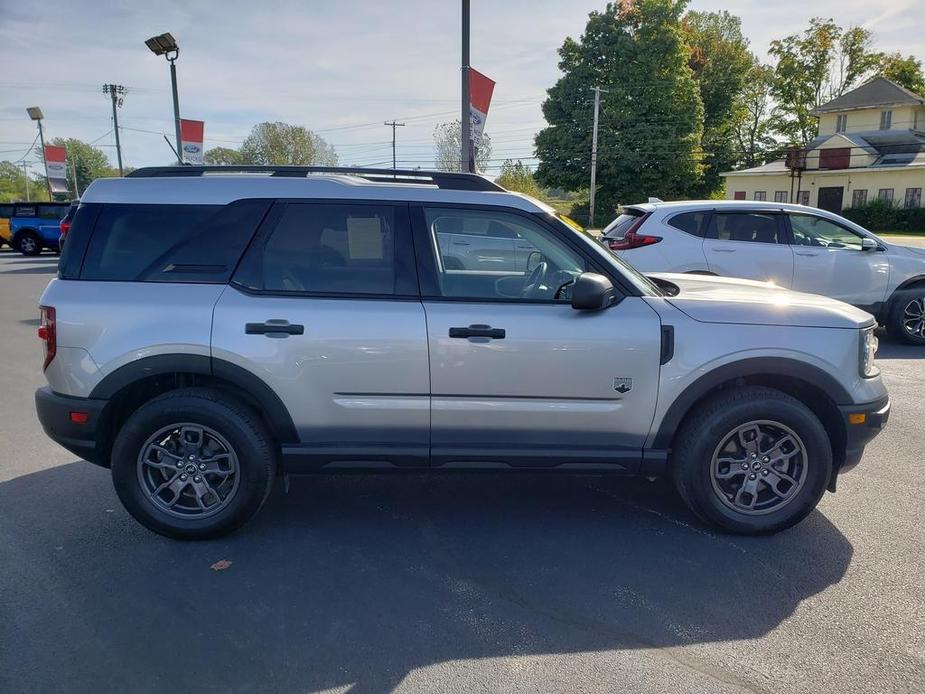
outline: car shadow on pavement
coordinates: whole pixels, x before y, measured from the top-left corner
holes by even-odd
[[[0,483],[0,536],[10,553],[0,566],[0,690],[159,691],[174,688],[208,691],[313,691],[343,686],[356,693],[391,691],[415,668],[456,660],[624,649],[655,649],[675,666],[710,671],[677,646],[761,637],[787,619],[800,603],[840,581],[854,553],[848,540],[818,511],[795,528],[772,537],[744,538],[715,534],[692,518],[665,483],[609,478],[472,475],[331,476],[294,479],[287,495],[279,484],[258,517],[231,537],[185,544],[155,536],[136,524],[120,506],[105,470],[77,462]],[[222,570],[209,568],[223,560],[232,563]]]
[[[897,359],[901,360],[918,359],[925,359],[925,346],[915,345],[891,337],[884,329],[876,333],[879,340],[879,344],[876,356],[877,359]]]

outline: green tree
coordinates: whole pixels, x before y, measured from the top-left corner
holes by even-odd
[[[817,119],[809,113],[815,107],[840,96],[860,82],[874,70],[881,59],[881,55],[871,50],[872,32],[860,27],[841,28],[831,19],[817,18],[810,19],[810,25],[805,31],[772,42],[769,52],[776,60],[772,94],[779,106],[778,130],[793,142],[806,143],[816,135]]]
[[[704,151],[704,177],[696,197],[707,197],[721,189],[723,184],[720,173],[736,167],[741,161],[736,133],[743,116],[742,101],[745,97],[749,74],[756,59],[750,51],[747,39],[742,35],[741,19],[726,11],[716,12],[692,12],[685,16],[683,22],[691,52],[690,65],[698,84],[704,109],[704,130],[702,144]]]
[[[21,165],[8,161],[2,161],[0,165],[0,201],[6,202],[24,201],[28,198],[33,201],[48,201],[48,196],[44,178],[37,180],[30,177],[27,185],[27,180]]]
[[[232,165],[241,164],[242,157],[239,150],[225,147],[215,147],[204,152],[204,162],[208,165]]]
[[[241,164],[270,165],[310,165],[333,166],[337,164],[338,159],[333,147],[321,137],[302,126],[298,126],[280,122],[264,122],[254,126],[240,149]]]
[[[499,176],[497,177],[496,182],[507,190],[519,192],[535,197],[541,197],[542,193],[529,166],[524,165],[521,161],[517,160],[507,159],[502,164]]]
[[[461,166],[461,128],[460,123],[458,119],[452,122],[441,123],[436,126],[433,134],[435,150],[435,169],[442,171],[459,171]],[[478,170],[485,170],[491,159],[492,149],[491,138],[487,133],[483,133],[480,146],[476,152],[476,166]]]
[[[117,175],[117,171],[111,167],[106,154],[101,150],[76,138],[54,138],[50,144],[66,148],[67,153],[68,175],[68,185],[73,186],[71,170],[76,170],[77,189],[74,196],[79,197],[91,182],[98,178]]]
[[[609,3],[603,12],[591,12],[584,33],[577,41],[568,37],[559,50],[561,77],[549,91],[542,109],[549,126],[538,133],[535,148],[540,161],[535,177],[541,185],[577,190],[589,182],[593,113],[592,87],[599,86],[608,91],[602,94],[598,146],[597,213],[609,217],[620,203],[632,203],[654,195],[666,199],[687,197],[699,189],[702,179],[703,106],[698,86],[688,62],[690,54],[680,19],[687,0],[639,0],[635,2]]]
[[[879,74],[893,81],[920,96],[925,96],[925,77],[923,73],[921,61],[911,55],[904,57],[898,52],[890,54],[882,54],[878,70]]]
[[[775,137],[774,124],[774,108],[771,93],[774,77],[774,70],[769,66],[761,65],[756,62],[749,71],[745,86],[738,100],[734,134],[739,155],[739,163],[746,168],[757,166],[765,163],[779,153],[781,148]]]

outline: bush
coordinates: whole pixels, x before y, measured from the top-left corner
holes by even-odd
[[[925,232],[925,208],[902,208],[890,201],[877,199],[862,206],[844,209],[841,214],[846,218],[874,232],[898,232],[902,231]]]

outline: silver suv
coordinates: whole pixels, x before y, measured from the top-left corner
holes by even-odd
[[[839,475],[858,463],[866,443],[884,426],[889,413],[889,399],[874,362],[873,317],[847,304],[758,282],[689,275],[644,276],[560,219],[548,206],[473,175],[439,173],[282,167],[268,169],[189,167],[136,170],[128,178],[96,180],[83,195],[57,273],[40,300],[47,386],[35,393],[38,416],[49,437],[90,462],[110,468],[120,500],[139,522],[175,539],[211,537],[236,529],[258,511],[279,475],[358,471],[531,471],[670,475],[686,503],[704,520],[737,533],[768,533],[790,526],[807,515]],[[450,253],[455,243],[488,238],[477,253]]]

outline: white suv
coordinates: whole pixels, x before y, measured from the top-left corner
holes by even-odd
[[[925,249],[905,247],[888,242],[848,220],[827,211],[791,204],[741,201],[692,201],[630,205],[603,231],[601,242],[643,272],[673,272],[707,274],[775,282],[777,286],[834,297],[870,312],[894,337],[925,346]]]
[[[369,471],[532,471],[670,475],[689,506],[704,519],[736,533],[762,533],[788,527],[807,515],[838,476],[858,463],[865,445],[886,424],[889,398],[873,361],[876,344],[871,316],[840,302],[751,282],[679,275],[649,281],[538,202],[472,175],[317,168],[186,167],[135,170],[129,177],[94,181],[82,197],[55,278],[40,298],[47,386],[36,393],[38,417],[49,436],[79,456],[110,469],[119,497],[138,522],[177,539],[215,536],[239,526],[260,509],[277,475]],[[460,239],[478,252],[449,253]]]

